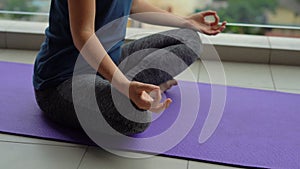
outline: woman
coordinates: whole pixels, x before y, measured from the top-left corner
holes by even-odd
[[[172,53],[181,58],[185,64],[190,65],[199,57],[201,44],[196,31],[200,31],[209,35],[216,35],[225,29],[226,22],[219,26],[219,18],[215,11],[208,11],[195,14],[185,18],[176,16],[149,4],[143,0],[52,0],[50,12],[49,26],[46,30],[46,38],[35,61],[33,81],[38,105],[49,118],[56,122],[69,127],[80,128],[74,107],[72,96],[72,86],[74,70],[78,58],[83,57],[87,65],[98,72],[95,80],[95,74],[81,73],[77,77],[79,86],[86,88],[95,87],[95,91],[99,108],[103,116],[112,128],[121,133],[128,135],[142,132],[148,127],[151,116],[147,110],[154,112],[160,112],[168,107],[172,101],[169,97],[161,103],[161,93],[177,83],[172,77],[183,71],[183,66],[175,65],[181,68],[169,73],[156,69],[142,70],[143,65],[151,60],[160,64],[167,64]],[[189,28],[169,31],[143,38],[122,46],[125,36],[126,22],[130,13],[132,18],[146,23],[184,28]],[[131,100],[135,108],[134,113],[138,113],[142,122],[137,122],[126,118],[122,115],[126,110],[121,114],[114,105],[111,92],[112,87]],[[117,24],[108,26],[107,33],[96,36],[96,32],[120,17],[124,19]],[[207,23],[204,18],[211,15],[215,18],[215,22]],[[111,39],[119,39],[119,42],[115,42],[108,48],[107,46]],[[125,61],[121,71],[116,65]],[[89,98],[86,93],[82,93],[82,99]],[[116,31],[108,31],[117,26]],[[140,71],[136,74],[131,70]],[[157,50],[171,52],[157,52]],[[149,13],[144,16],[145,11]]]

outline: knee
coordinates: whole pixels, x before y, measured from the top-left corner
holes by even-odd
[[[98,104],[99,109],[103,116],[105,120],[110,126],[112,128],[116,131],[122,134],[127,135],[131,135],[140,133],[145,131],[149,126],[152,118],[152,114],[147,111],[139,110],[133,106],[134,107],[128,107],[127,102],[128,98],[119,92],[114,90],[116,89],[111,90],[110,85],[107,85],[105,90],[98,90],[99,94],[96,96]],[[116,100],[112,99],[114,98],[119,98]]]
[[[128,119],[122,115],[118,113],[118,122],[113,124],[113,127],[119,132],[125,135],[132,135],[144,132],[149,126],[150,126],[152,117],[151,113],[147,111],[138,110],[133,113],[134,114],[138,113],[138,115],[136,117],[138,116],[138,118],[132,118],[137,121],[133,121],[130,119]],[[128,116],[131,118],[133,117]]]
[[[179,34],[182,38],[182,43],[189,47],[189,48],[193,49],[195,53],[199,54],[201,53],[202,43],[202,42],[199,35],[197,31],[190,29],[181,29],[179,33]]]
[[[197,31],[190,29],[184,28],[182,29],[177,29],[169,31],[166,32],[166,35],[173,38],[178,40],[182,44],[193,51],[198,57],[198,59],[202,51],[202,42],[199,35]]]
[[[184,29],[179,29],[179,33],[183,38],[184,36],[185,40],[195,40],[201,42],[200,39],[198,32],[194,30],[186,28],[182,28]]]
[[[138,134],[143,132],[149,127],[151,122],[147,122],[143,123],[139,122],[135,122],[130,120],[125,117],[120,117],[123,115],[117,114],[118,118],[116,118],[116,114],[114,118],[115,119],[106,119],[109,124],[113,129],[122,134],[127,135],[131,135]],[[144,117],[147,118],[149,117]]]
[[[125,135],[130,135],[128,136],[132,135],[137,134],[144,132],[150,125],[150,121],[149,123],[138,123],[132,122],[131,124],[127,124],[126,129],[126,130],[123,129],[122,131],[118,131]]]
[[[182,29],[177,29],[169,31],[165,31],[167,32],[163,33],[164,34],[168,36],[176,39],[180,41],[181,43],[186,44],[192,44],[201,45],[202,43],[199,35],[197,31],[191,29],[185,28],[180,28]]]

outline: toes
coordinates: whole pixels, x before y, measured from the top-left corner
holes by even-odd
[[[167,85],[168,84],[164,83],[159,86],[162,93],[166,91],[167,89]]]

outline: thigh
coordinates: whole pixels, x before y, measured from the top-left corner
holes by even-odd
[[[77,118],[76,111],[74,107],[73,97],[78,97],[76,99],[76,103],[79,103],[80,110],[83,110],[87,115],[91,113],[91,111],[100,111],[108,124],[113,128],[119,132],[127,135],[134,134],[142,132],[149,126],[149,122],[147,122],[151,120],[151,114],[148,112],[139,110],[134,107],[134,111],[126,109],[116,109],[114,101],[112,97],[112,89],[110,84],[108,81],[97,75],[87,74],[79,75],[73,78],[67,80],[54,89],[42,92],[37,92],[36,96],[38,104],[48,117],[54,121],[62,125],[74,128],[82,128]],[[145,121],[145,123],[140,123],[131,121],[124,117],[122,114],[138,114],[142,121]],[[97,108],[90,104],[96,99]],[[76,94],[72,93],[72,89],[75,85]],[[118,97],[124,97],[123,101],[126,97],[119,93],[121,95]],[[119,111],[123,111],[121,115]]]
[[[200,58],[200,54],[202,49],[202,45],[198,34],[194,31],[187,29],[176,29],[149,36],[132,42],[124,46],[123,51],[123,56],[120,63],[119,67],[123,72],[130,80],[132,79],[137,81],[159,85],[171,79],[183,71],[195,61]]]
[[[151,48],[156,49],[162,49],[171,46],[181,44],[183,44],[192,49],[195,54],[200,55],[202,49],[202,45],[201,40],[197,32],[189,29],[175,29],[167,31],[166,31],[151,35],[128,43],[122,46],[122,55],[120,61],[121,61],[128,56],[129,56],[135,52],[138,51]]]

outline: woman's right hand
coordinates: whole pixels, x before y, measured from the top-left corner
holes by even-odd
[[[161,102],[162,97],[161,96],[161,91],[159,87],[159,86],[133,81],[130,83],[129,90],[129,98],[135,103],[137,107],[144,110],[148,110],[152,112],[159,113],[163,111],[167,108],[168,108],[172,101],[169,97],[165,101]]]

